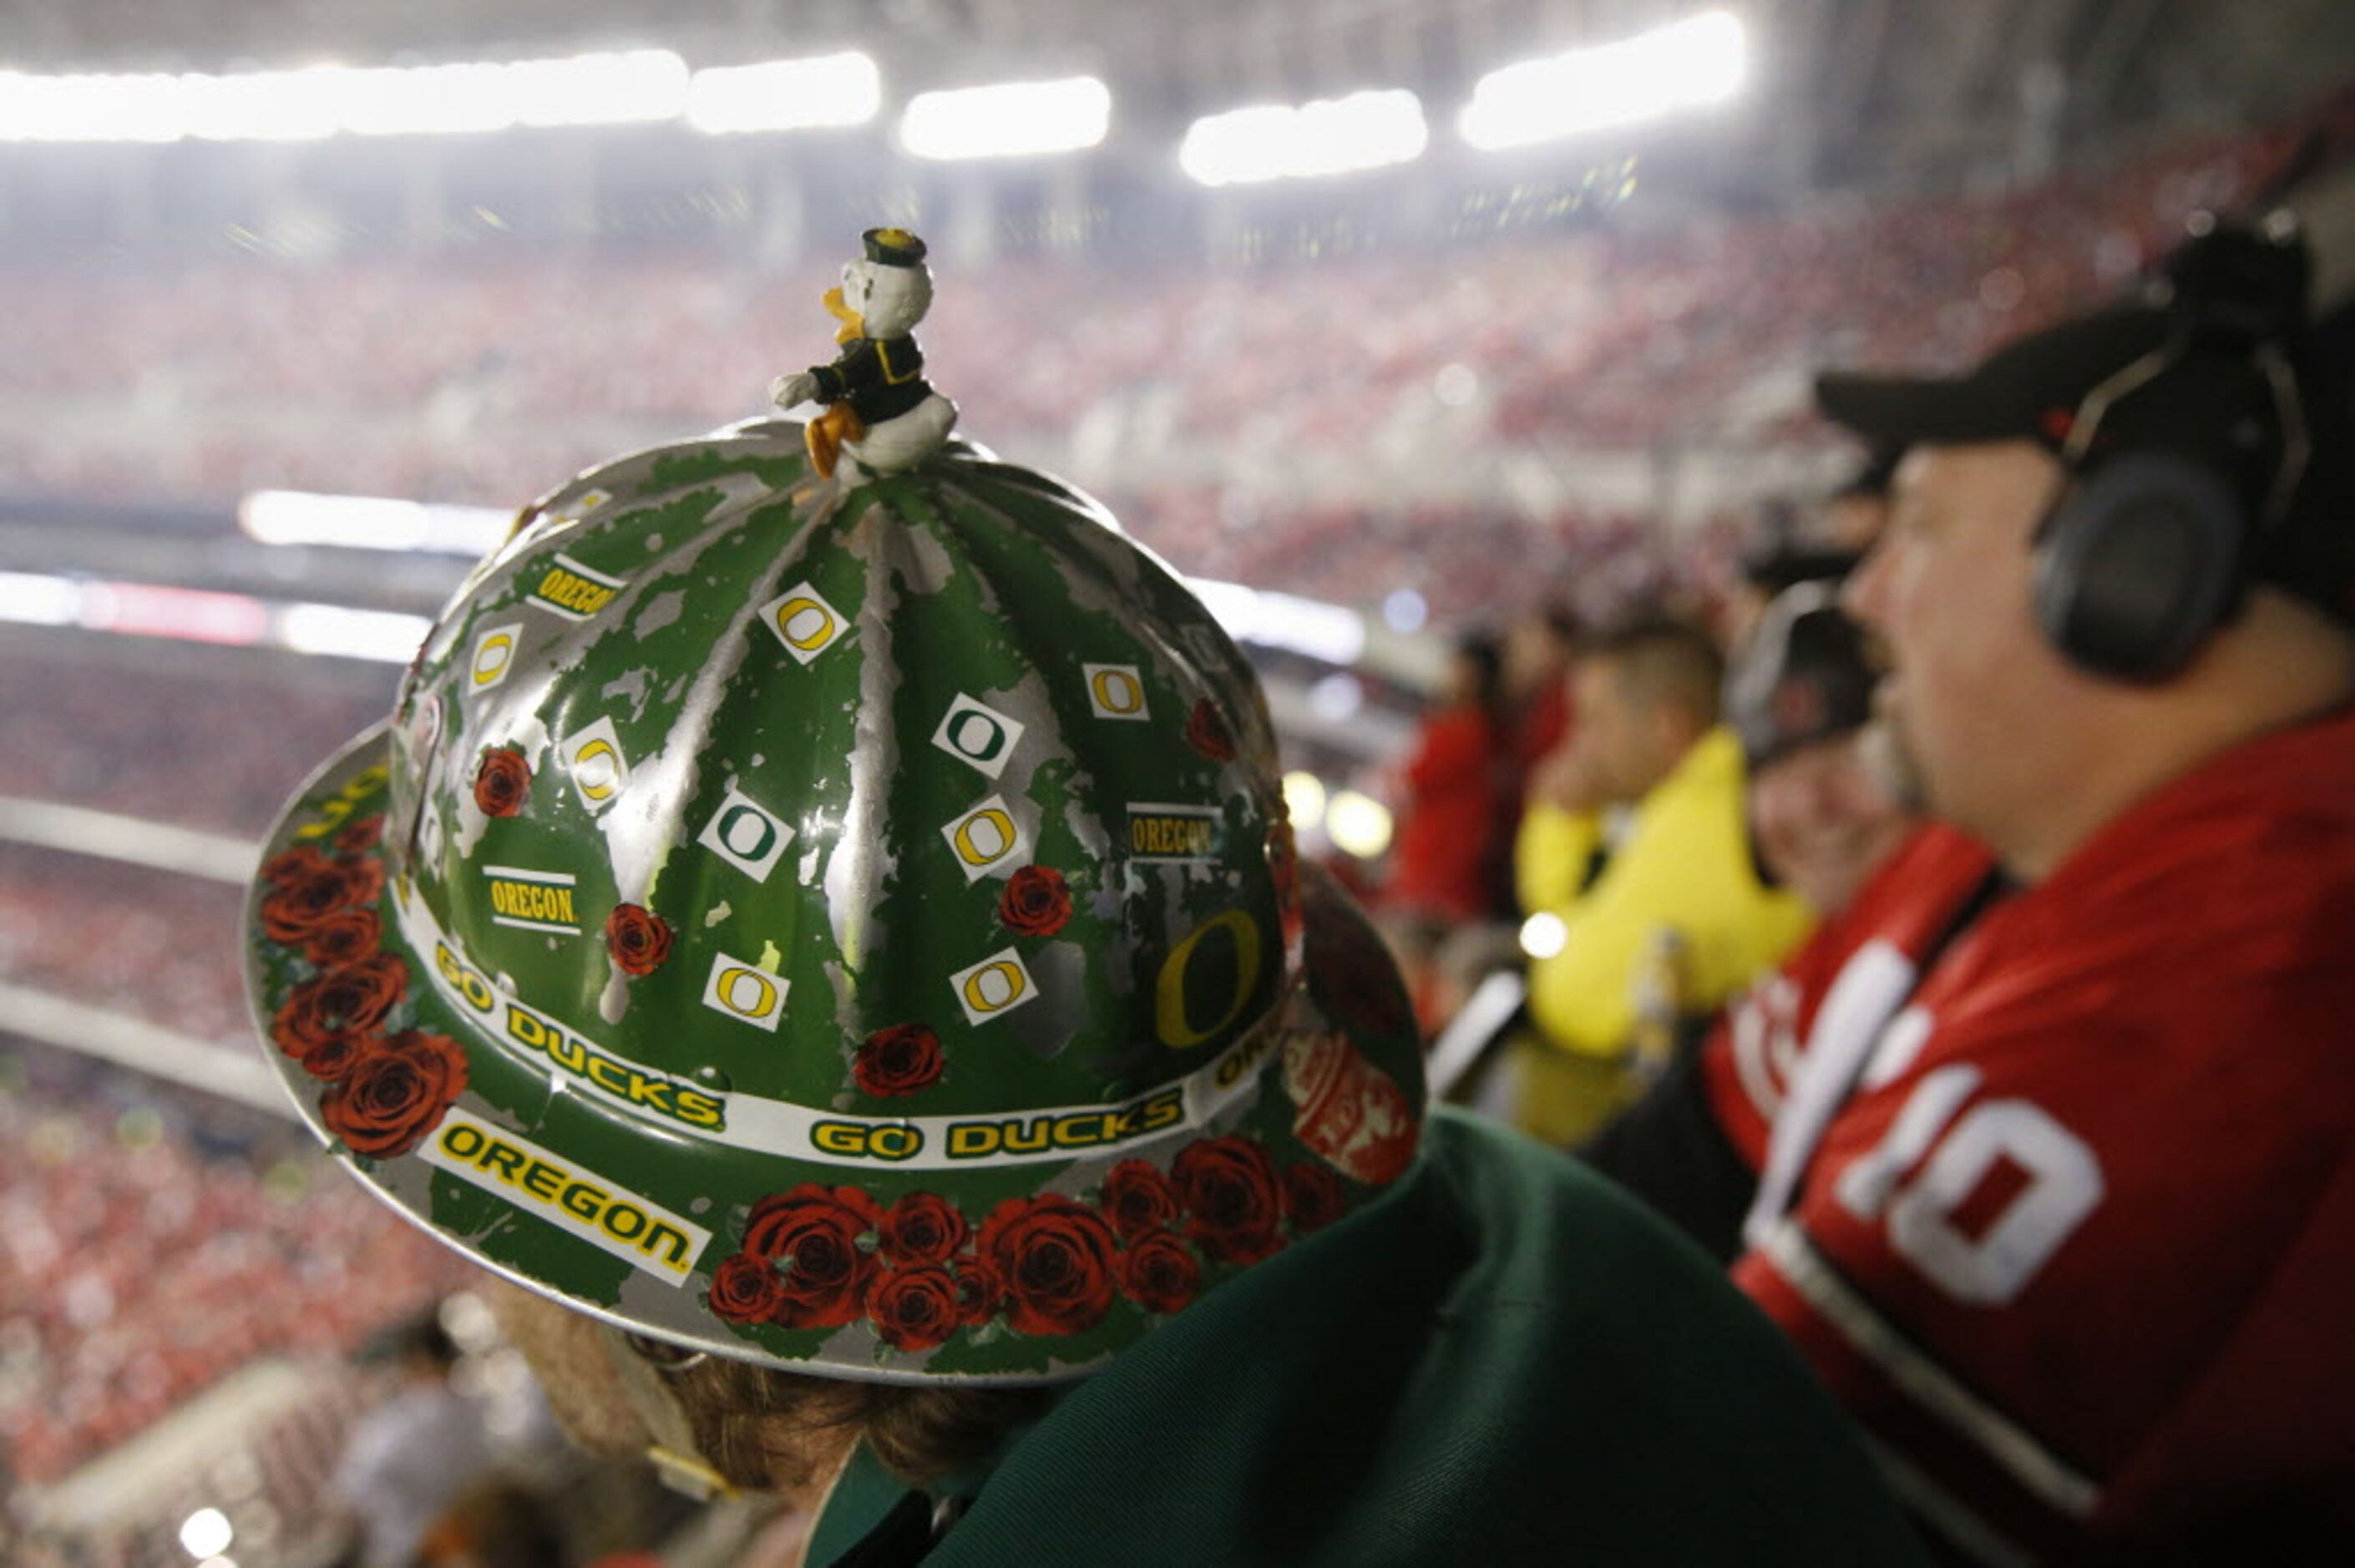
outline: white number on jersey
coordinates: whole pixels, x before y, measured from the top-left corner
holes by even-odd
[[[1958,1301],[2000,1307],[2010,1303],[2103,1199],[2105,1188],[2099,1161],[2087,1145],[2038,1107],[2020,1099],[1992,1099],[1974,1105],[1955,1121],[1955,1111],[1978,1086],[1980,1074],[1969,1065],[1951,1065],[1924,1075],[1878,1149],[1850,1163],[1835,1188],[1841,1204],[1863,1221],[1886,1220],[1891,1247]],[[1976,1237],[1954,1222],[1954,1213],[2006,1159],[2025,1174],[2025,1182]],[[1899,1178],[1920,1162],[1910,1182]]]

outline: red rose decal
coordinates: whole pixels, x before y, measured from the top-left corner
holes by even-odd
[[[352,866],[323,860],[317,867],[278,887],[261,901],[257,911],[265,935],[280,945],[293,946],[306,942],[313,932],[330,916],[355,903]]]
[[[854,1079],[861,1092],[879,1097],[907,1096],[930,1086],[941,1078],[945,1065],[939,1039],[932,1028],[920,1023],[907,1023],[875,1031],[856,1048],[852,1064]]]
[[[1196,701],[1189,715],[1186,740],[1199,753],[1216,761],[1224,762],[1232,760],[1236,755],[1235,744],[1229,725],[1214,704],[1206,698]]]
[[[1288,1166],[1283,1176],[1283,1194],[1285,1212],[1296,1232],[1305,1234],[1319,1230],[1342,1215],[1348,1205],[1347,1192],[1337,1175],[1327,1167],[1303,1162]]]
[[[408,967],[398,955],[376,954],[357,962],[324,972],[294,987],[272,1021],[272,1039],[285,1054],[300,1063],[312,1075],[331,1081],[345,1075],[353,1049],[368,1035],[406,991],[409,981]]]
[[[614,907],[604,926],[605,941],[615,965],[631,976],[645,976],[662,964],[670,955],[675,933],[666,921],[639,905],[624,903]]]
[[[986,1263],[971,1252],[954,1256],[950,1263],[960,1291],[960,1321],[968,1326],[976,1326],[987,1321],[997,1313],[1003,1303],[1005,1293],[1003,1284]]]
[[[1238,1264],[1253,1263],[1273,1254],[1284,1245],[1278,1228],[1281,1216],[1277,1181],[1272,1161],[1263,1148],[1242,1138],[1231,1136],[1196,1141],[1181,1150],[1173,1163],[1172,1175],[1188,1219],[1187,1234],[1210,1259]]]
[[[715,1270],[708,1301],[714,1315],[730,1323],[750,1324],[765,1321],[783,1301],[782,1283],[773,1262],[748,1252],[740,1252],[722,1261]]]
[[[385,881],[385,867],[381,862],[374,859],[359,859],[339,863],[346,906],[365,906],[374,905],[381,895]]]
[[[1172,1225],[1179,1216],[1178,1200],[1167,1179],[1159,1170],[1141,1160],[1124,1160],[1114,1165],[1104,1181],[1099,1207],[1124,1242]]]
[[[1057,1194],[1006,1200],[996,1207],[981,1226],[977,1253],[1004,1287],[1010,1326],[1021,1333],[1038,1335],[1068,1335],[1089,1330],[1103,1319],[1114,1299],[1114,1236],[1105,1220],[1092,1209]]]
[[[306,959],[325,969],[354,962],[374,952],[380,939],[379,916],[372,907],[340,912],[325,919],[312,932],[304,949]]]
[[[858,1245],[860,1238],[878,1228],[882,1217],[871,1199],[857,1189],[804,1183],[785,1193],[761,1200],[748,1217],[742,1251],[779,1265],[781,1298],[770,1319],[786,1328],[838,1327],[861,1316],[867,1285],[879,1265],[875,1254]]]
[[[374,849],[380,843],[384,822],[384,813],[378,812],[354,821],[336,840],[337,851],[350,854],[359,854]]]
[[[1149,1311],[1164,1313],[1178,1310],[1193,1299],[1199,1287],[1199,1267],[1191,1253],[1178,1237],[1165,1230],[1133,1242],[1121,1259],[1121,1289],[1131,1300]]]
[[[1065,876],[1053,869],[1033,865],[1020,868],[1008,878],[1000,899],[997,917],[1006,927],[1020,935],[1050,937],[1061,929],[1071,916],[1071,901]]]
[[[511,747],[488,748],[481,758],[473,791],[476,805],[487,817],[514,817],[527,800],[531,783],[531,770],[521,751]]]
[[[332,870],[335,864],[314,844],[304,843],[282,852],[263,863],[260,870],[261,878],[277,887],[285,887],[306,880],[319,873]]]
[[[355,1154],[383,1158],[406,1154],[437,1125],[468,1083],[468,1065],[463,1051],[451,1037],[412,1030],[361,1049],[343,1080],[327,1087],[319,1105],[324,1124]]]
[[[929,1350],[945,1341],[962,1322],[963,1308],[959,1283],[947,1268],[936,1265],[890,1270],[879,1276],[868,1294],[868,1311],[880,1338],[898,1351]]]
[[[902,1196],[886,1213],[879,1226],[881,1249],[887,1257],[899,1264],[937,1263],[946,1261],[964,1245],[971,1231],[966,1218],[955,1206],[934,1193],[918,1192]]]

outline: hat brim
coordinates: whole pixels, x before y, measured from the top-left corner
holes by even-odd
[[[1992,404],[1984,388],[1966,378],[1906,377],[1829,372],[1816,378],[1816,403],[1826,417],[1879,446],[1907,448],[1925,444],[1957,445],[2032,439],[2032,416]]]
[[[802,1192],[870,1216],[943,1179],[943,1171],[822,1163],[679,1133],[590,1092],[515,1033],[514,1008],[439,935],[389,858],[390,731],[379,725],[336,753],[297,792],[268,836],[245,908],[247,999],[265,1051],[304,1122],[366,1187],[408,1220],[512,1282],[611,1325],[734,1359],[868,1382],[1013,1385],[1055,1383],[1092,1372],[1165,1315],[1122,1293],[1097,1319],[1067,1334],[1026,1333],[1003,1319],[913,1350],[885,1344],[868,1314],[795,1327],[723,1320],[713,1303],[718,1270],[740,1253],[753,1204]],[[1294,1207],[1292,1174],[1304,1163],[1326,1165],[1337,1218],[1375,1197],[1411,1160],[1423,1106],[1414,1027],[1362,1001],[1384,989],[1359,983],[1380,953],[1361,916],[1305,866],[1310,959],[1348,980],[1294,984],[1248,1054],[1249,1078],[1210,1115],[1104,1153],[953,1173],[974,1233],[1007,1203],[1085,1197],[1114,1158],[1167,1169],[1189,1144],[1249,1145],[1276,1186],[1266,1244],[1272,1253],[1316,1227]],[[1263,1255],[1220,1257],[1214,1245],[1202,1253],[1202,1288]],[[1199,1247],[1179,1213],[1167,1234]],[[1354,1000],[1327,1010],[1310,992]]]

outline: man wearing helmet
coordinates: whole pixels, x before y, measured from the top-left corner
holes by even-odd
[[[1903,1528],[1789,1351],[1702,1262],[1553,1154],[1424,1108],[1419,1042],[1401,986],[1364,919],[1320,873],[1295,864],[1265,709],[1242,655],[1180,583],[1086,500],[1036,474],[957,454],[851,489],[813,482],[795,426],[762,422],[620,461],[559,490],[469,582],[429,636],[388,727],[365,735],[302,789],[272,838],[248,917],[255,1015],[302,1112],[369,1189],[538,1299],[509,1318],[587,1436],[646,1453],[683,1484],[827,1496],[817,1558],[866,1541],[864,1560],[1393,1563],[1555,1558],[1903,1562]]]

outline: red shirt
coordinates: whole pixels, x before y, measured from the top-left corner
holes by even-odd
[[[1381,900],[1384,906],[1468,920],[1487,916],[1493,904],[1494,865],[1491,858],[1501,829],[1497,787],[1500,765],[1497,731],[1479,707],[1466,705],[1440,709],[1426,721],[1401,778],[1407,793],[1399,814],[1391,874]]]
[[[1735,1147],[1763,1171],[1735,1278],[1784,1326],[1875,1441],[1918,1510],[1958,1538],[2067,1556],[2104,1545],[2180,1538],[2207,1520],[2243,1517],[2355,1530],[2355,717],[2341,715],[2250,743],[2161,789],[2114,821],[2041,884],[1995,897],[1916,975],[1922,959],[1991,878],[1987,853],[1950,829],[1925,830],[1705,1047],[1712,1101]]]

